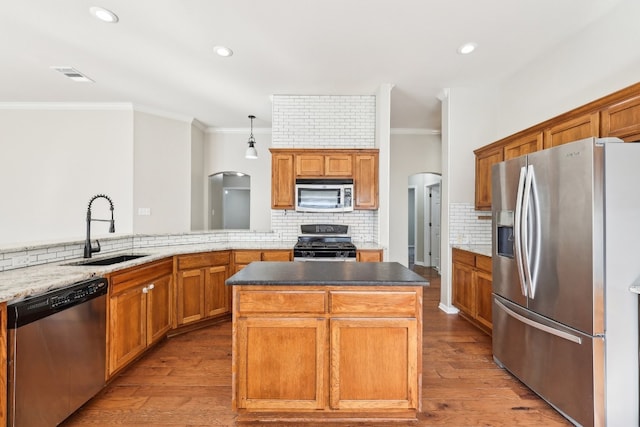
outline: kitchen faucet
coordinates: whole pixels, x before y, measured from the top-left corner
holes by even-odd
[[[88,204],[86,219],[86,238],[84,248],[84,258],[91,258],[92,253],[99,252],[101,248],[98,240],[96,240],[96,246],[91,245],[90,233],[91,221],[97,221],[110,222],[109,233],[115,233],[115,228],[113,215],[114,207],[113,203],[110,197],[104,194],[97,194],[91,198]],[[111,215],[111,219],[91,219],[91,206],[93,201],[98,198],[104,198],[108,200],[110,205]]]

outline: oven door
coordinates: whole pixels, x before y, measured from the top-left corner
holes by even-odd
[[[312,262],[356,262],[356,257],[294,257],[293,261]]]

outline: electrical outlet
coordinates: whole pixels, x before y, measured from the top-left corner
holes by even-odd
[[[12,266],[16,267],[25,266],[29,264],[29,257],[30,256],[26,255],[24,256],[20,256],[12,258]]]

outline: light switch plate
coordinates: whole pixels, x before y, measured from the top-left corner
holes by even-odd
[[[141,216],[150,216],[151,214],[151,209],[149,208],[138,208],[138,215]]]

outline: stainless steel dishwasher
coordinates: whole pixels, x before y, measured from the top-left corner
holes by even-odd
[[[8,426],[55,426],[59,424],[105,386],[106,335],[106,305],[107,279],[95,278],[43,294],[8,304]]]

